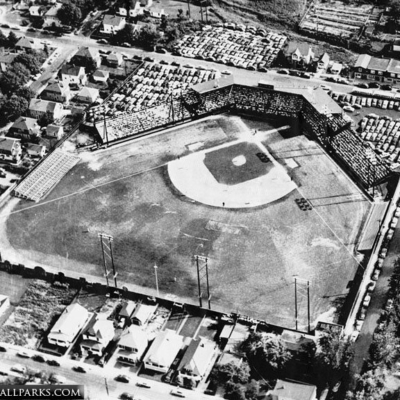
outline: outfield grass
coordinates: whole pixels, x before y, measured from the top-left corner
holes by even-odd
[[[250,315],[273,323],[294,327],[294,297],[293,274],[312,281],[311,308],[312,320],[332,306],[330,296],[345,293],[358,265],[352,255],[352,250],[370,205],[360,195],[355,187],[317,145],[302,136],[284,140],[279,135],[269,134],[263,142],[277,160],[284,165],[287,158],[292,158],[299,167],[288,171],[300,188],[281,200],[257,209],[231,210],[194,204],[181,196],[171,187],[166,176],[165,161],[188,153],[192,145],[197,143],[199,148],[209,148],[220,143],[237,139],[245,126],[235,117],[220,117],[204,122],[199,122],[158,136],[103,152],[86,154],[83,162],[77,165],[45,200],[36,207],[14,214],[7,220],[7,232],[10,242],[26,256],[38,262],[54,260],[53,265],[62,257],[69,260],[68,268],[99,276],[103,273],[98,232],[105,232],[114,236],[114,253],[120,281],[134,283],[144,287],[154,287],[154,262],[158,265],[158,277],[161,292],[191,298],[195,304],[197,293],[197,274],[192,255],[197,254],[209,257],[210,282],[213,308]],[[311,199],[315,207],[312,212],[303,212],[294,201],[303,196]],[[209,230],[210,221],[242,228],[222,231]],[[301,321],[305,321],[307,310],[302,296],[299,300]],[[272,129],[270,124],[258,122],[259,131]],[[22,203],[20,209],[26,207],[32,203]]]

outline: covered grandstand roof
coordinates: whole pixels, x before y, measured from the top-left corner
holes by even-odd
[[[193,86],[192,89],[198,93],[204,93],[213,90],[217,88],[221,88],[235,84],[233,75],[223,75],[219,78],[218,78],[208,81],[203,82]]]

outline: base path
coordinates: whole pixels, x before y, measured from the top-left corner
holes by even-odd
[[[214,148],[195,153],[169,163],[168,168],[169,178],[176,189],[187,197],[200,203],[216,207],[236,208],[247,208],[261,206],[276,201],[290,193],[297,187],[283,167],[277,163],[263,146],[262,150],[255,142],[250,143],[246,141],[237,141]],[[208,154],[215,158],[218,171],[212,171],[205,163]],[[223,182],[225,176],[232,175],[232,169],[240,177],[237,182]],[[264,164],[257,158],[257,154],[266,156],[268,161]],[[249,143],[258,148],[259,153],[255,154],[252,148],[249,149]]]

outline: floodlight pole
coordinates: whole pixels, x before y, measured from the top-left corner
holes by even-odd
[[[199,262],[199,258],[197,255],[196,258],[197,273],[198,281],[198,290],[199,304],[201,308],[202,306],[202,297],[200,281],[200,275]]]
[[[211,311],[211,298],[209,286],[209,280],[208,265],[208,261],[206,257],[206,277],[207,289],[208,303],[208,307]]]
[[[154,266],[155,273],[156,289],[157,293],[157,297],[159,297],[159,290],[158,277],[157,272],[158,268],[156,264]]]
[[[113,238],[110,236],[108,237],[109,241],[110,253],[111,261],[113,272],[114,284],[117,289],[117,277],[118,273],[116,272],[113,255],[112,244]]]
[[[308,312],[308,333],[309,333],[311,329],[310,318],[310,283],[307,279],[307,294]]]
[[[105,256],[103,241],[103,237],[102,234],[99,234],[99,236],[101,244],[102,253],[103,259],[103,263],[105,272],[106,282],[107,283],[107,287],[109,287],[109,281],[108,276],[109,274],[106,263]]]
[[[298,278],[294,277],[295,289],[295,326],[296,332],[298,329],[298,313],[297,296],[297,279]]]

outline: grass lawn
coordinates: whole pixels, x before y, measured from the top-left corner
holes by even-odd
[[[21,203],[20,210],[7,220],[7,234],[12,245],[30,259],[102,277],[103,271],[98,233],[103,232],[114,235],[114,254],[120,282],[130,282],[145,287],[154,287],[154,262],[158,267],[160,292],[192,299],[197,304],[197,276],[193,254],[208,256],[212,308],[245,314],[289,327],[294,327],[294,290],[293,275],[312,281],[311,302],[312,320],[331,309],[332,303],[328,296],[345,293],[348,284],[353,278],[357,265],[352,253],[370,205],[344,174],[315,143],[301,136],[284,140],[279,134],[268,134],[263,141],[277,161],[286,167],[288,158],[298,167],[287,170],[300,189],[278,201],[255,209],[232,210],[193,203],[179,195],[170,184],[166,171],[166,161],[187,154],[194,143],[199,149],[238,139],[247,127],[239,117],[221,117],[198,122],[104,152],[83,154],[84,159],[63,180],[44,201],[30,208],[28,203]],[[306,196],[314,206],[312,212],[303,212],[294,200]],[[273,127],[265,122],[258,122],[258,132],[268,131]],[[300,321],[306,321],[306,306],[300,300]],[[228,226],[242,229],[212,230],[209,226]]]

